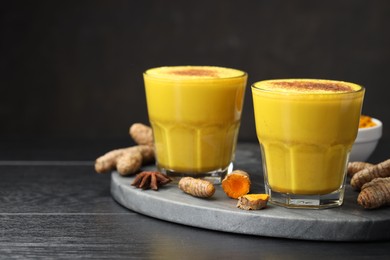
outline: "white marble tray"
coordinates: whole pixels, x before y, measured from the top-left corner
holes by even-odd
[[[370,211],[360,208],[356,202],[357,193],[348,186],[344,205],[338,208],[317,210],[297,209],[289,209],[269,204],[267,208],[259,211],[246,211],[236,208],[236,201],[227,197],[220,186],[216,186],[216,191],[213,197],[209,199],[201,199],[185,194],[177,188],[176,183],[161,187],[158,191],[137,189],[130,185],[135,177],[123,177],[113,171],[111,179],[111,192],[114,199],[128,209],[156,218],[181,224],[213,230],[235,233],[296,239],[332,241],[361,241],[390,239],[390,207]]]

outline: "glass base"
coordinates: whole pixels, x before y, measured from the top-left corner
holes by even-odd
[[[220,169],[204,173],[185,173],[172,170],[157,166],[157,169],[161,172],[165,174],[169,177],[170,177],[173,183],[178,183],[182,177],[190,177],[203,179],[209,181],[214,184],[221,184],[222,181],[225,176],[233,170],[233,163],[230,163],[229,166],[224,169]]]
[[[343,205],[344,193],[344,188],[340,188],[340,189],[334,192],[328,194],[320,195],[304,195],[284,193],[273,191],[266,184],[265,188],[266,192],[270,196],[269,201],[270,203],[288,208],[295,208],[316,209],[320,209],[337,207]]]

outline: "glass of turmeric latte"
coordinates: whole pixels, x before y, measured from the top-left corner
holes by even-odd
[[[206,66],[169,66],[149,69],[144,74],[144,79],[149,119],[154,133],[157,168],[171,177],[174,181],[186,176],[208,179],[214,183],[219,183],[232,167],[240,123],[247,77],[246,73],[240,70],[220,67]]]
[[[260,143],[266,192],[270,195],[270,202],[279,205],[292,208],[326,208],[339,206],[343,203],[346,169],[350,152],[358,131],[359,121],[365,89],[357,84],[339,81],[312,79],[278,79],[257,82],[252,85],[252,92],[257,136]]]

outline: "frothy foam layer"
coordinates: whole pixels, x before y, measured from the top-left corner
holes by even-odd
[[[173,78],[171,77],[182,79],[196,79],[200,78],[204,79],[211,78],[209,79],[222,78],[228,78],[237,77],[245,75],[245,72],[239,70],[221,67],[209,66],[174,66],[170,67],[162,67],[150,69],[146,71],[148,75],[161,78]]]
[[[293,93],[341,93],[354,92],[360,90],[362,87],[356,84],[347,82],[330,80],[308,79],[282,79],[280,80],[270,80],[259,82],[254,84],[255,87],[265,90]]]

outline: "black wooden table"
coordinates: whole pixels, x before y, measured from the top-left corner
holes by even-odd
[[[65,142],[53,149],[51,142],[28,145],[18,142],[2,141],[0,151],[0,259],[72,259],[76,258],[91,259],[115,259],[119,258],[140,259],[280,259],[349,258],[359,259],[373,257],[377,259],[390,259],[390,241],[357,242],[327,242],[280,239],[227,233],[195,228],[151,218],[126,209],[113,200],[110,193],[110,175],[101,175],[94,173],[93,160],[111,146],[100,146],[93,143],[85,144]],[[382,141],[372,157],[372,162],[378,162],[389,157],[388,143]],[[238,146],[238,155],[249,149],[258,151],[258,145],[245,143]],[[243,168],[252,166],[240,165],[237,161],[237,166]]]

